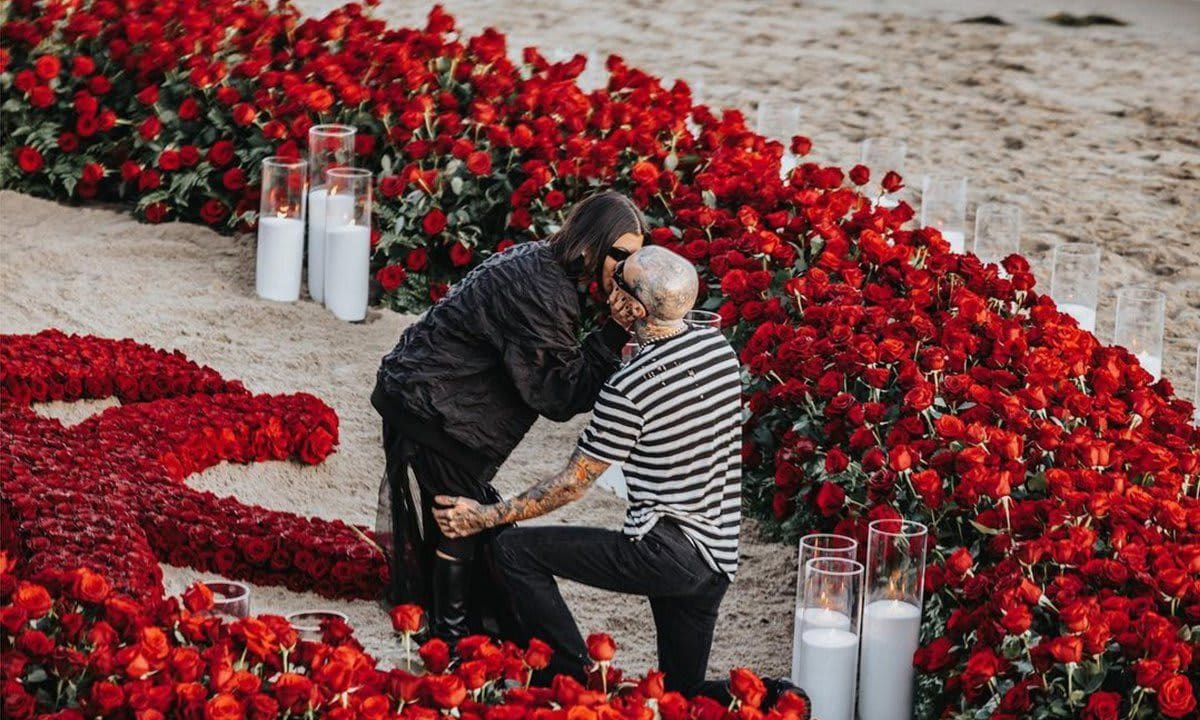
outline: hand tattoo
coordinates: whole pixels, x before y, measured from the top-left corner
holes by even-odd
[[[541,516],[580,498],[597,478],[609,467],[609,463],[592,458],[576,449],[564,469],[555,475],[542,480],[515,497],[480,509],[486,518],[487,528]]]

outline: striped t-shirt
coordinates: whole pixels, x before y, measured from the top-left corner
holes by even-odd
[[[739,366],[736,355],[719,330],[691,328],[678,335],[644,345],[628,364],[616,372],[600,392],[591,422],[580,435],[579,450],[599,460],[621,465],[628,487],[629,504],[623,531],[626,535],[639,540],[664,516],[672,518],[695,544],[710,567],[732,579],[737,569],[740,514],[741,472],[740,461],[741,413]]]

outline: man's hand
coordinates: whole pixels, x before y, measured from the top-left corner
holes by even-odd
[[[433,500],[439,507],[434,509],[433,513],[443,535],[449,538],[459,538],[474,535],[491,526],[488,521],[488,513],[484,511],[490,506],[483,506],[471,499],[462,497],[438,495]]]
[[[608,299],[611,317],[623,327],[628,330],[639,317],[644,316],[645,311],[639,302],[615,286]]]

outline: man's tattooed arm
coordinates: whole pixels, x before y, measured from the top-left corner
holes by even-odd
[[[434,501],[441,507],[433,513],[443,533],[449,537],[460,537],[472,535],[485,529],[541,516],[580,498],[597,478],[609,467],[609,463],[592,458],[576,449],[565,468],[557,474],[542,480],[515,497],[490,505],[481,505],[470,499],[448,496],[438,496]]]

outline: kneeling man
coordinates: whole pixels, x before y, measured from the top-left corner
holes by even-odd
[[[705,690],[704,680],[719,606],[737,568],[740,515],[740,460],[741,416],[739,367],[735,353],[718,329],[688,327],[683,318],[696,301],[698,278],[691,263],[664,248],[646,247],[615,268],[615,285],[636,301],[638,353],[606,383],[597,400],[592,421],[583,432],[566,468],[509,500],[485,506],[466,498],[439,496],[436,518],[447,537],[466,536],[491,527],[538,517],[581,497],[610,464],[621,464],[628,484],[629,506],[622,531],[583,527],[517,527],[496,537],[498,561],[509,584],[521,623],[529,635],[547,641],[556,651],[549,671],[585,678],[588,659],[584,641],[554,579],[564,578],[610,591],[648,596],[656,625],[660,669],[666,673],[666,688],[691,695]]]

